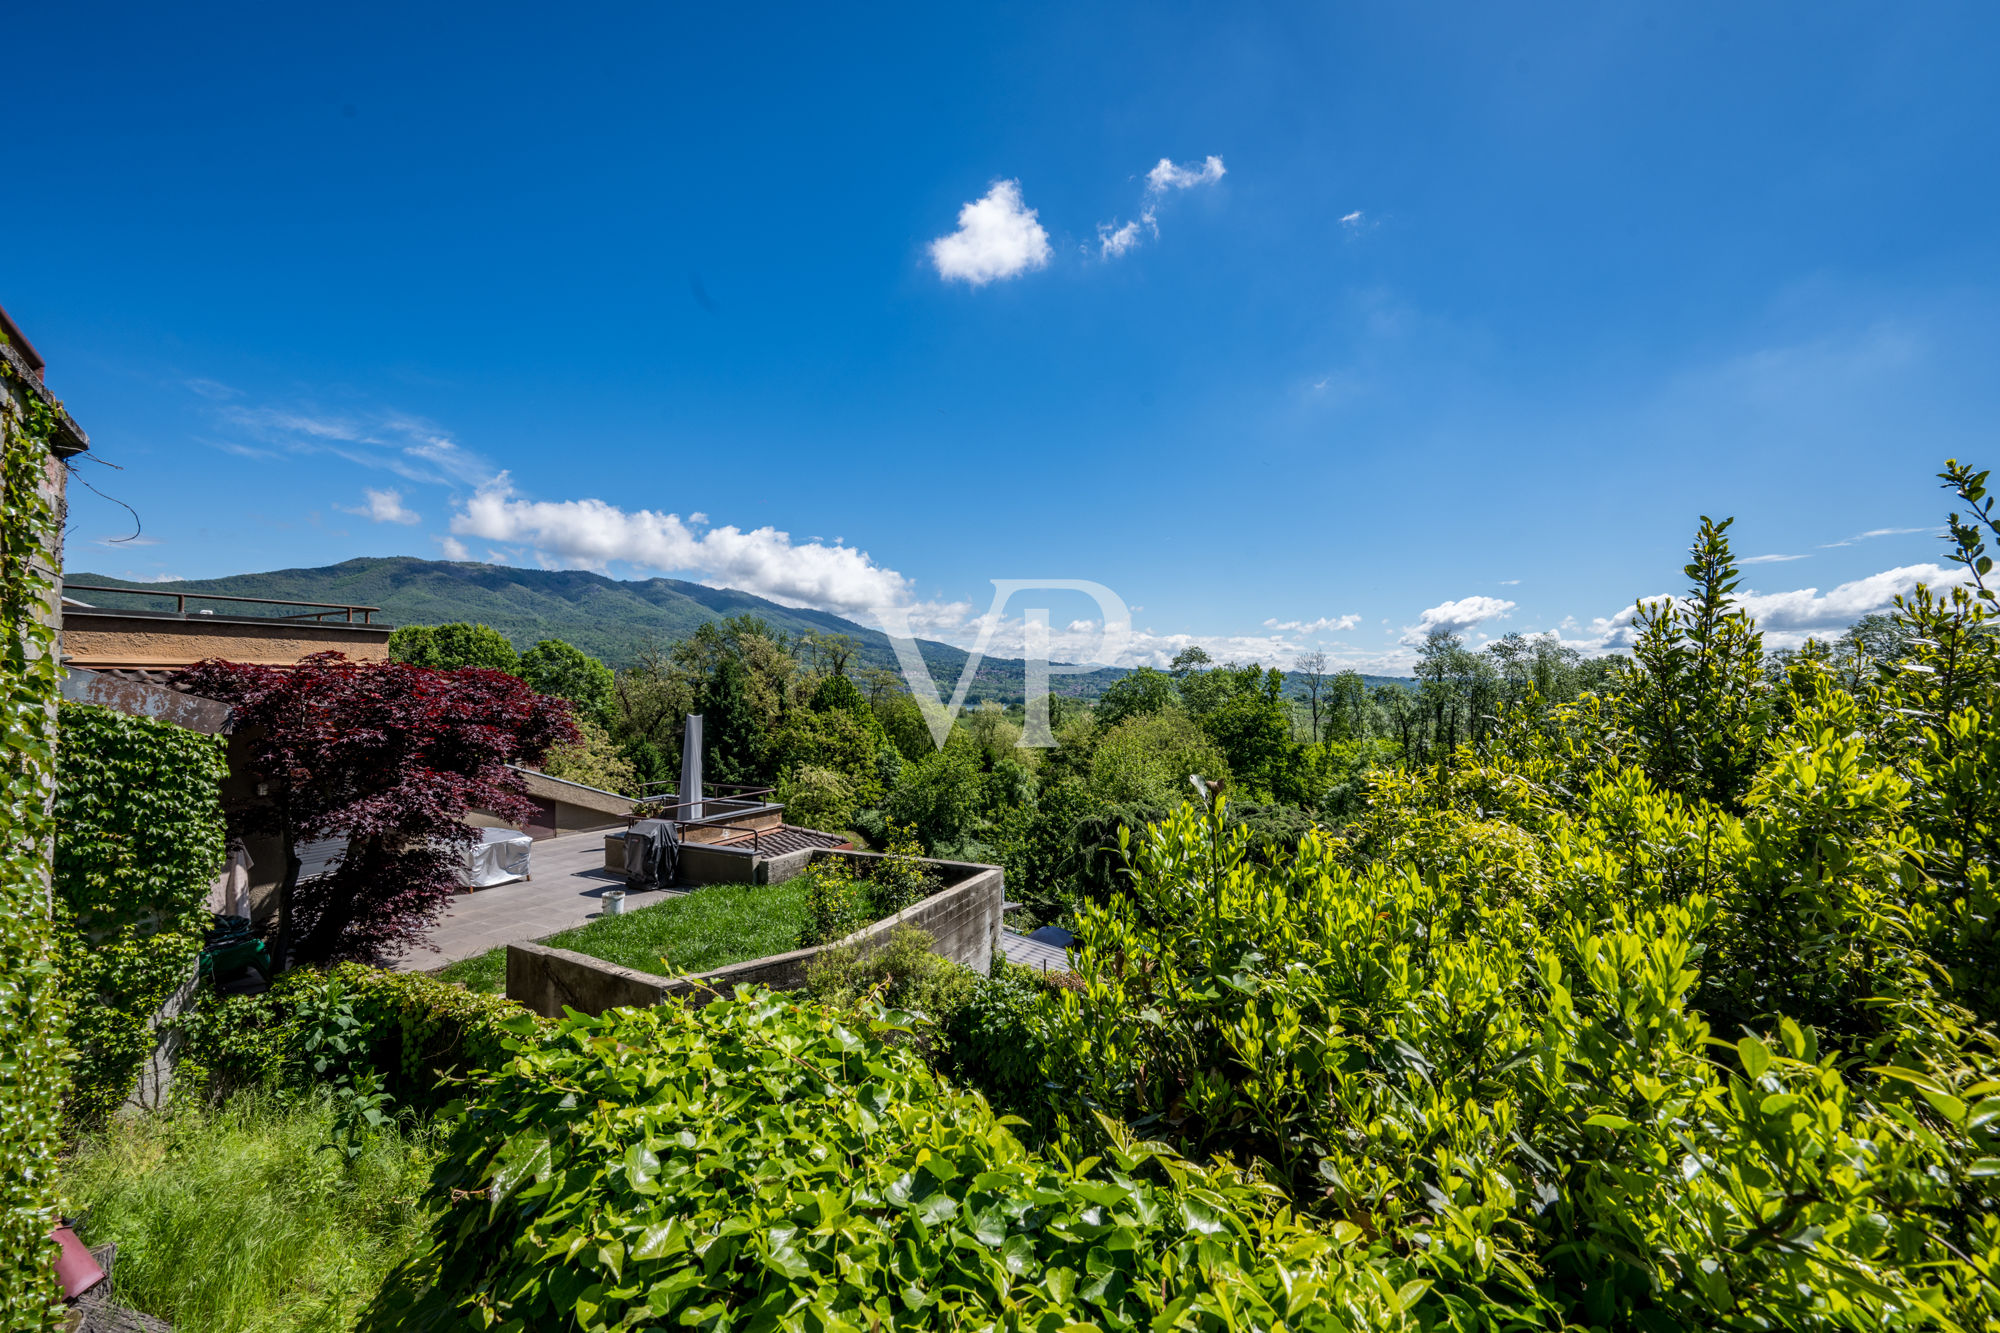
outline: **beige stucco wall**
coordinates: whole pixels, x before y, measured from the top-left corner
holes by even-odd
[[[63,651],[70,665],[98,670],[182,667],[209,658],[272,665],[290,665],[315,652],[336,651],[358,661],[388,661],[389,627],[288,622],[259,623],[239,618],[192,616],[188,618],[131,615],[71,607],[64,612]]]

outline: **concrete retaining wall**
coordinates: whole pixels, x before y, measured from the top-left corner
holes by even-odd
[[[989,971],[1001,930],[1004,883],[1000,867],[954,862],[926,861],[947,885],[938,893],[837,943],[765,957],[690,976],[671,978],[642,973],[575,953],[530,943],[508,945],[506,996],[545,1017],[560,1017],[565,1007],[595,1015],[618,1006],[659,1004],[671,996],[699,1006],[746,983],[784,991],[804,988],[809,967],[824,949],[847,947],[866,950],[882,947],[896,927],[910,923],[932,934],[935,952],[983,974]],[[855,861],[880,859],[873,853],[821,851],[802,854],[808,858],[841,857]]]

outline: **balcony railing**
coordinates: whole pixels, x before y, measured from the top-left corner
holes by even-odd
[[[345,623],[354,624],[358,613],[361,625],[372,625],[371,615],[381,612],[380,607],[315,602],[263,597],[246,597],[229,595],[66,583],[62,588],[65,596],[72,592],[82,592],[166,598],[175,600],[175,614],[186,619],[188,601],[212,601],[282,607],[311,608],[298,614],[253,617],[283,621],[324,623],[338,614]],[[122,609],[88,606],[88,610],[116,611]],[[163,615],[164,611],[147,613]]]

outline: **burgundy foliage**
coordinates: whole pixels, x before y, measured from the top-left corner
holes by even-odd
[[[328,651],[288,669],[212,660],[185,669],[176,682],[192,692],[233,705],[234,751],[269,789],[270,804],[253,806],[244,816],[254,830],[286,834],[292,844],[346,836],[351,850],[336,869],[281,894],[280,953],[293,964],[348,960],[384,962],[423,939],[456,890],[453,867],[460,849],[480,836],[462,818],[473,806],[518,823],[535,813],[520,777],[505,765],[539,763],[550,747],[579,739],[567,705],[500,671],[476,668],[439,670],[392,662],[354,662]],[[285,879],[289,887],[298,872],[294,862]]]

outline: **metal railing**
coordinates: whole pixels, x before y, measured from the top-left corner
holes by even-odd
[[[685,828],[732,827],[735,821],[751,813],[776,807],[774,803],[755,798],[771,796],[776,789],[742,784],[716,784],[719,789],[729,791],[731,795],[704,796],[700,801],[678,801],[670,805],[662,805],[648,817],[669,819]],[[699,842],[694,845],[714,847],[738,846],[747,841],[753,853],[761,851],[761,829],[750,827],[738,830],[739,836],[720,840]],[[737,808],[696,819],[678,818],[678,811],[716,806],[729,805]],[[679,794],[673,791],[657,797],[642,797],[638,803],[647,805]],[[636,822],[636,815],[628,823]]]
[[[287,599],[251,597],[193,592],[172,592],[160,590],[66,583],[62,588],[65,595],[73,591],[173,598],[176,603],[175,614],[187,618],[188,600],[260,604],[261,605],[319,608],[315,613],[255,618],[281,621],[325,623],[326,619],[336,613],[343,613],[345,623],[353,624],[356,612],[361,615],[361,625],[372,625],[371,615],[381,611],[380,607],[315,602]],[[87,607],[91,610],[115,610],[119,608]]]

